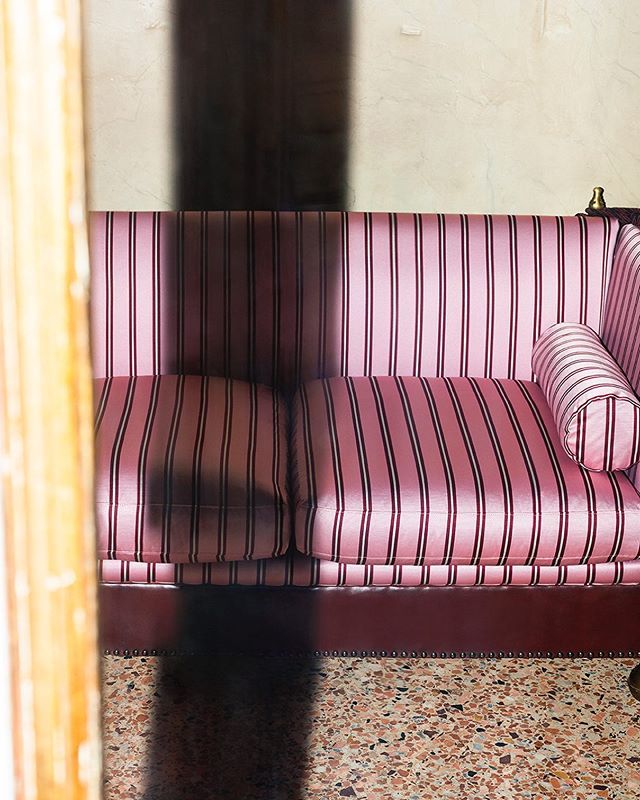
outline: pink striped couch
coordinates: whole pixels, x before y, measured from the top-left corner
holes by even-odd
[[[635,652],[640,646],[640,625],[629,620],[640,595],[640,473],[587,471],[570,459],[563,449],[548,404],[532,373],[532,347],[544,329],[559,321],[583,322],[597,332],[636,390],[640,389],[640,229],[606,216],[544,217],[286,212],[94,213],[91,226],[92,324],[97,440],[96,502],[104,646],[128,650],[176,646],[189,608],[210,605],[239,620],[233,644],[343,652]]]

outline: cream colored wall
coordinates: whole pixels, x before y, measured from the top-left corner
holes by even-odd
[[[353,207],[375,209],[572,213],[584,205],[594,184],[605,185],[610,204],[640,204],[640,7],[637,0],[367,0],[355,3],[350,190]],[[401,34],[403,24],[422,31],[421,36]]]
[[[91,209],[170,209],[173,205],[173,169],[171,96],[172,68],[172,0],[84,0],[85,100],[89,195],[89,204]]]
[[[594,184],[605,185],[610,204],[640,206],[640,9],[637,0],[354,0],[351,100],[350,165],[347,181],[346,206],[363,209],[573,213],[585,205]],[[85,0],[87,126],[92,208],[165,208],[172,207],[171,0]]]

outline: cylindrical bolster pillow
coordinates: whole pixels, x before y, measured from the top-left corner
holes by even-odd
[[[561,323],[552,326],[545,331],[534,345],[532,358],[533,370],[550,406],[565,450],[572,459],[590,470],[620,470],[628,468],[640,460],[640,403],[622,370],[606,349],[597,334],[586,325],[575,323]]]

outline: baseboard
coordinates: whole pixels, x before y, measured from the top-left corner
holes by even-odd
[[[436,587],[332,587],[306,588],[284,587],[138,586],[109,584],[100,586],[100,643],[104,651],[127,654],[161,652],[260,654],[393,655],[441,657],[504,656],[623,656],[640,654],[640,586]]]

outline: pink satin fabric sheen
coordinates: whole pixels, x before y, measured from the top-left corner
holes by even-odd
[[[604,344],[622,369],[636,393],[640,393],[640,229],[633,225],[626,225],[621,230],[617,240],[602,329],[602,337]],[[640,491],[640,470],[637,465],[630,468],[628,473],[637,490]]]
[[[158,562],[230,561],[281,555],[287,550],[290,536],[286,491],[287,450],[285,436],[285,411],[278,394],[268,387],[221,379],[196,376],[165,376],[153,377],[98,379],[94,388],[97,411],[96,464],[96,513],[99,557]]]
[[[555,423],[565,450],[571,458],[591,470],[625,470],[640,460],[640,404],[623,372],[604,346],[596,333],[586,326],[575,323],[562,323],[550,327],[542,335],[534,347],[532,363],[536,375],[554,415]]]
[[[351,408],[338,391],[339,461],[321,432],[327,409],[319,401],[310,430],[320,462],[316,503],[309,505],[308,466],[298,451],[294,478],[298,535],[308,551],[364,564],[338,563],[299,556],[299,585],[364,585],[405,585],[497,581],[593,581],[633,582],[638,545],[638,496],[623,476],[589,475],[568,459],[555,436],[552,416],[532,380],[531,349],[543,330],[562,320],[586,324],[598,332],[637,390],[640,376],[634,228],[624,228],[611,274],[618,222],[604,218],[289,212],[93,213],[91,221],[92,300],[91,313],[94,370],[99,378],[114,377],[112,394],[99,427],[98,514],[103,575],[173,575],[191,582],[255,582],[286,573],[284,554],[290,534],[286,478],[285,405],[267,386],[291,396],[303,382],[329,377],[398,376],[498,378],[478,394],[455,388],[465,426],[458,423],[449,390],[433,390],[441,430],[437,436],[427,416],[414,415],[428,469],[426,493],[418,473],[403,400],[380,389],[393,447],[385,447],[375,399],[362,397],[371,497],[366,501]],[[336,462],[355,467],[344,473],[342,522],[337,532]],[[151,376],[162,375],[157,415],[150,429]],[[225,437],[225,380],[232,377],[232,424]],[[175,419],[178,374],[185,375],[184,411]],[[441,459],[439,437],[448,446],[449,479]],[[215,376],[205,403],[201,375]],[[140,376],[136,391],[127,399],[129,375]],[[432,507],[427,531],[421,502],[427,498]],[[295,448],[303,448],[299,420]],[[606,286],[612,280],[603,326]],[[366,516],[377,524],[362,528]]]
[[[96,378],[114,375],[197,374],[224,376],[295,390],[300,383],[319,377],[373,375],[467,376],[532,379],[531,349],[542,331],[559,320],[582,322],[599,331],[618,223],[610,218],[312,212],[163,212],[101,213],[91,215],[93,361]]]
[[[550,566],[435,566],[427,567],[405,566],[364,566],[323,561],[298,554],[292,557],[225,564],[153,564],[119,561],[101,561],[99,571],[100,580],[104,583],[239,586],[356,586],[401,586],[405,587],[426,586],[527,586],[640,584],[640,561],[554,567]]]
[[[558,439],[552,415],[539,386],[527,381],[460,378],[456,379],[380,378],[329,379],[304,385],[296,398],[294,450],[298,479],[294,528],[298,550],[318,558],[355,564],[564,565],[639,558],[640,498],[624,473],[591,473],[568,458]]]

